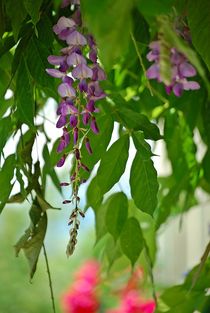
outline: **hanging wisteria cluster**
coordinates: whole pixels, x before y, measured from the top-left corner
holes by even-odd
[[[171,69],[170,67],[171,75],[171,81],[169,85],[165,85],[166,92],[169,94],[173,91],[176,97],[180,97],[184,90],[196,90],[200,88],[200,84],[195,81],[189,81],[188,78],[196,75],[196,70],[190,63],[185,56],[176,49],[177,48],[171,47],[173,48],[169,49],[170,56]],[[160,41],[152,41],[149,46],[151,50],[147,55],[147,59],[151,62],[155,62],[147,69],[147,79],[155,79],[159,82],[162,82],[160,67],[160,48],[161,44]]]
[[[81,148],[84,144],[89,154],[92,154],[91,144],[88,136],[89,130],[96,134],[99,132],[95,114],[99,111],[95,105],[96,101],[105,97],[105,94],[98,82],[106,79],[106,75],[98,62],[96,43],[92,35],[84,33],[80,11],[79,1],[63,1],[62,8],[70,4],[74,4],[74,13],[70,18],[63,16],[59,19],[56,25],[54,25],[53,30],[60,40],[65,42],[66,46],[60,50],[61,56],[49,55],[48,62],[56,67],[47,69],[47,73],[52,76],[61,79],[61,83],[58,87],[58,92],[61,98],[61,101],[56,112],[59,116],[56,126],[58,128],[62,128],[62,135],[56,152],[63,154],[57,164],[58,168],[63,166],[68,155],[72,153],[75,161],[70,183],[67,182],[61,183],[61,186],[72,186],[72,195],[70,199],[63,202],[65,204],[73,202],[75,207],[70,216],[69,223],[72,227],[70,230],[70,240],[67,249],[67,255],[71,255],[74,251],[77,240],[77,234],[79,226],[79,214],[84,218],[84,214],[78,207],[79,202],[78,191],[80,184],[86,182],[82,177],[82,171],[90,172],[89,168],[82,162]],[[73,148],[68,150],[70,142],[73,144]]]

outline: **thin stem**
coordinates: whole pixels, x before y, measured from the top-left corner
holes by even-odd
[[[43,249],[44,255],[46,266],[48,278],[50,291],[51,299],[52,307],[53,309],[53,313],[56,313],[55,303],[53,289],[51,275],[49,265],[46,249],[44,243],[43,244]]]
[[[144,239],[145,254],[148,264],[149,274],[152,285],[152,290],[154,301],[155,301],[156,307],[156,309],[158,305],[156,292],[155,285],[154,277],[152,267],[153,269],[153,264],[150,254],[148,247],[148,246],[145,240]]]
[[[151,96],[153,96],[153,93],[152,88],[148,79],[147,79],[146,70],[142,59],[141,54],[137,45],[137,43],[134,36],[132,32],[130,32],[131,38],[133,42],[136,52],[140,62],[140,64],[142,68],[144,74],[147,80],[147,85],[148,88],[150,92]]]

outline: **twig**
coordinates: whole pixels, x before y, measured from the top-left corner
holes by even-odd
[[[209,242],[201,258],[201,261],[196,272],[193,277],[192,282],[192,284],[190,288],[189,293],[190,293],[195,286],[199,277],[200,274],[204,266],[210,252],[210,242]]]
[[[53,311],[53,313],[56,313],[55,303],[53,289],[51,276],[50,271],[48,259],[46,249],[44,243],[43,244],[43,249],[44,255],[46,266],[48,278],[50,291],[52,305]]]
[[[147,243],[146,242],[144,238],[144,242],[145,254],[148,264],[149,274],[152,285],[152,290],[153,296],[156,306],[157,309],[158,304],[156,292],[155,285],[154,277],[152,267],[153,269],[153,264],[150,254]]]
[[[149,81],[147,78],[146,71],[141,55],[138,47],[134,36],[132,32],[130,32],[131,38],[133,42],[136,52],[140,62],[140,64],[142,68],[144,74],[147,80],[147,86],[150,92],[151,96],[153,96],[153,92]]]

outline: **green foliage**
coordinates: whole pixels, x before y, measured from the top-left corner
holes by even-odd
[[[201,2],[194,0],[189,3],[188,1],[188,13],[189,11],[188,19],[192,36],[192,39],[193,43],[197,50],[200,54],[205,62],[209,70],[210,70],[210,59],[208,51],[209,49],[209,39],[208,41],[209,36],[210,18],[208,13],[210,9],[210,4],[208,0],[205,0]]]
[[[122,233],[120,237],[121,247],[124,254],[128,257],[131,262],[131,263],[133,267],[138,258],[143,248],[143,238],[141,229],[139,224],[137,220],[133,216],[126,221],[126,222],[123,228]]]
[[[141,150],[137,152],[137,153],[133,162],[131,170],[130,179],[131,193],[137,207],[143,211],[152,215],[157,205],[157,195],[158,189],[157,174],[152,161],[141,156]]]
[[[107,80],[101,83],[108,97],[97,103],[100,112],[96,114],[99,134],[83,129],[84,137],[88,137],[94,154],[90,155],[83,145],[81,151],[82,161],[91,171],[85,172],[82,178],[89,180],[86,195],[80,195],[87,211],[92,206],[95,215],[96,229],[96,245],[109,270],[120,262],[127,265],[129,260],[133,268],[137,263],[149,264],[150,274],[156,257],[156,246],[157,230],[170,217],[188,211],[197,201],[196,195],[198,187],[210,195],[210,130],[209,71],[210,67],[209,48],[210,9],[208,1],[138,0],[97,1],[81,0],[81,12],[85,25],[84,29],[93,34],[96,40],[101,63],[107,73]],[[55,207],[46,198],[48,176],[60,196],[61,192],[60,183],[61,179],[54,167],[63,154],[56,152],[59,140],[54,137],[54,125],[49,136],[45,121],[49,117],[43,113],[50,97],[60,102],[57,92],[57,81],[46,74],[45,68],[51,67],[46,59],[50,54],[58,55],[64,43],[55,38],[52,27],[62,15],[70,16],[69,8],[60,9],[58,1],[4,0],[0,4],[0,154],[1,158],[0,183],[0,213],[7,203],[31,203],[30,224],[25,233],[16,244],[16,254],[23,250],[30,266],[30,278],[34,275],[47,229],[47,210]],[[179,99],[173,95],[167,95],[161,84],[148,80],[145,74],[149,64],[146,57],[149,43],[158,38],[161,43],[160,63],[162,80],[169,84],[171,67],[169,53],[172,46],[187,57],[197,70],[198,74],[195,79],[202,86],[198,91],[185,91]],[[204,296],[209,269],[209,262],[207,262],[193,289],[189,292],[195,269],[190,273],[183,284],[169,289],[163,292],[157,312],[191,313],[194,309],[207,313],[209,305],[209,297]],[[159,139],[164,143],[168,160],[171,166],[171,172],[160,178],[152,161],[157,159],[155,148]],[[126,177],[130,190],[125,189],[119,182],[125,171],[129,173],[130,179]],[[192,43],[185,40],[180,35],[186,29],[192,38]],[[75,164],[68,159],[68,180]],[[198,137],[204,146],[204,156],[200,156]],[[72,138],[70,144],[63,152],[67,154],[73,150]],[[14,152],[8,152],[8,145],[12,142]],[[135,157],[129,170],[131,153]],[[18,188],[17,193],[11,193],[14,185]],[[43,144],[38,142],[40,137]]]

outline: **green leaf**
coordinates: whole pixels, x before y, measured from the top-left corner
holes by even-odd
[[[94,207],[95,219],[96,239],[96,243],[98,243],[98,241],[108,233],[106,222],[106,214],[109,202],[109,199],[107,199],[104,203],[95,208]]]
[[[128,200],[126,196],[123,192],[118,192],[111,196],[111,198],[109,201],[107,209],[106,218],[106,222],[107,228],[110,234],[114,237],[115,241],[116,241],[120,234],[126,221],[128,213]]]
[[[133,111],[130,109],[125,108],[121,108],[117,110],[117,120],[121,123],[126,127],[132,130],[138,131],[139,130],[143,131],[146,139],[148,139],[157,140],[162,138],[159,131],[158,127],[153,123],[150,122],[146,115],[141,114]]]
[[[112,188],[116,182],[118,182],[120,178],[124,172],[128,157],[129,143],[129,135],[126,134],[121,137],[116,141],[115,141],[109,149],[102,157],[101,162],[99,168],[97,172],[97,183],[101,191],[102,195],[104,194]]]
[[[4,0],[4,1],[6,8],[7,15],[9,16],[12,26],[15,41],[17,41],[19,32],[22,24],[27,14],[27,13],[24,6],[23,1]]]
[[[141,229],[139,223],[136,218],[132,217],[126,221],[120,237],[121,247],[124,254],[128,257],[131,262],[131,263],[133,267],[135,263],[140,255],[141,252],[143,248],[143,238]]]
[[[0,213],[1,213],[8,199],[12,189],[13,185],[12,183],[11,185],[11,181],[14,175],[14,171],[16,163],[14,154],[12,154],[8,156],[3,165],[3,166],[0,171],[0,184],[1,188],[0,193]]]
[[[32,155],[31,157],[32,150],[36,136],[36,133],[33,132],[29,129],[23,136],[21,135],[19,142],[17,146],[17,150],[16,151],[17,157],[23,165],[23,163],[28,164],[30,168],[32,165]]]
[[[47,57],[48,57],[50,53],[48,49],[43,43],[34,36],[32,36],[28,43],[26,54],[27,65],[30,73],[33,78],[37,84],[41,85],[42,87],[46,87],[50,89],[51,95],[55,97],[56,98],[57,96],[54,84],[54,79],[47,74],[45,70],[49,67],[49,62],[48,64]]]
[[[190,1],[188,1],[188,9],[187,7],[188,15],[188,20],[190,28],[192,39],[192,41],[195,47],[202,57],[206,64],[209,70],[210,70],[210,58],[209,51],[210,47],[209,40],[210,18],[209,11],[210,13],[210,2],[207,0],[200,1],[194,0]]]
[[[2,118],[0,121],[0,153],[1,154],[6,143],[11,134],[13,129],[13,126],[10,115],[9,117]]]
[[[98,208],[100,205],[103,199],[103,194],[101,192],[100,186],[98,184],[97,176],[95,176],[90,183],[87,190],[87,203],[86,207],[87,207],[91,206],[94,210]]]
[[[30,211],[31,223],[30,227],[26,230],[24,235],[19,239],[15,246],[16,256],[18,256],[21,249],[23,249],[25,255],[28,261],[30,270],[30,279],[32,279],[35,273],[39,256],[44,240],[46,232],[47,226],[47,217],[46,213],[43,213],[41,208],[36,204],[33,204]]]
[[[21,121],[25,123],[33,128],[34,122],[33,120],[34,116],[34,107],[35,103],[33,93],[33,86],[31,77],[26,63],[24,57],[22,57],[18,69],[17,77],[16,90],[15,97],[16,95],[17,109],[18,115]]]
[[[143,136],[142,132],[133,132],[132,136],[134,143],[136,149],[143,159],[149,159],[152,155],[153,157],[153,153],[151,152],[151,148],[149,144],[144,140],[144,134]]]
[[[155,220],[148,214],[144,212],[143,212],[137,208],[132,200],[130,200],[129,203],[129,217],[134,217],[139,221],[144,239],[145,240],[144,245],[147,244],[148,249],[152,264],[154,264],[156,255],[156,248],[157,250],[156,243],[156,237]]]
[[[52,181],[59,192],[61,192],[60,182],[53,166],[51,162],[51,160],[47,144],[46,144],[43,149],[43,156],[45,163],[43,167],[42,174],[42,179],[43,185],[45,188],[46,182],[46,176],[47,174],[51,177]]]
[[[105,252],[109,262],[109,266],[108,269],[110,270],[115,261],[121,257],[122,256],[122,252],[120,244],[120,241],[115,242],[113,237],[111,236],[107,239],[106,243]]]
[[[125,1],[117,0],[114,1],[110,0],[99,1],[97,0],[87,0],[81,2],[81,7],[82,15],[87,26],[89,30],[93,34],[96,39],[99,49],[102,62],[108,71],[114,65],[116,60],[120,58],[124,55],[127,50],[129,46],[129,41],[131,25],[131,11],[133,7],[134,1],[132,0],[123,0]],[[123,31],[123,37],[122,34],[122,29]]]
[[[171,12],[173,4],[174,4],[174,0],[150,0],[146,1],[142,0],[138,0],[137,3],[138,8],[143,15],[155,16],[155,17],[160,14],[167,14]]]
[[[151,215],[153,215],[154,210],[156,209],[157,203],[158,182],[157,181],[157,173],[153,165],[152,160],[142,158],[142,156],[137,152],[131,168],[130,178],[131,194],[137,207],[141,210]]]
[[[31,0],[24,0],[24,4],[25,8],[30,16],[31,16],[32,21],[35,26],[38,21],[39,21],[40,17],[40,9],[42,2],[42,0],[35,0],[37,1]]]

